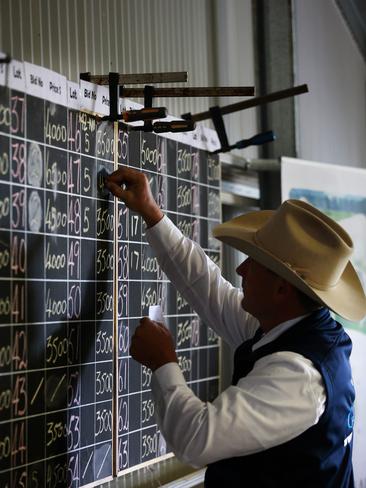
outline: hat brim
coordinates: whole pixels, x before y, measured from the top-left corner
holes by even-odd
[[[301,291],[324,305],[345,319],[352,321],[361,321],[366,314],[366,297],[360,280],[351,262],[348,263],[337,284],[331,288],[322,291],[310,285],[287,264],[256,243],[255,234],[269,219],[275,212],[265,210],[249,213],[235,218],[217,226],[213,230],[213,236],[224,243],[242,252],[280,276],[289,282]]]

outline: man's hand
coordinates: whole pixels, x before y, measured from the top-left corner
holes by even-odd
[[[148,180],[145,174],[139,171],[129,167],[121,167],[105,179],[105,185],[113,194],[124,202],[128,208],[140,214],[145,221],[148,227],[151,227],[162,219],[163,214],[159,207],[153,198]]]
[[[144,317],[136,329],[131,341],[130,354],[134,359],[154,371],[165,364],[171,362],[178,362],[175,350],[173,338],[170,332],[163,324],[153,321],[146,317]]]

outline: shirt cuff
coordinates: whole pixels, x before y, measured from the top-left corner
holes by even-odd
[[[170,362],[172,363],[167,363],[155,370],[153,374],[161,390],[166,390],[171,387],[182,386],[187,386],[185,379],[181,370],[178,364],[174,362]]]
[[[149,243],[155,250],[155,252],[160,254],[167,250],[174,248],[179,242],[182,239],[183,235],[179,230],[165,214],[162,219],[152,227],[146,229],[146,238]]]

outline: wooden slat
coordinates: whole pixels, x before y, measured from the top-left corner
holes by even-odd
[[[233,113],[238,111],[250,108],[267,103],[273,102],[282,99],[287,98],[304,93],[308,92],[308,86],[305,84],[291,88],[276,92],[263,96],[240,102],[222,107],[221,110],[222,115]],[[205,111],[197,114],[192,115],[192,121],[196,122],[211,118],[211,115],[209,111]]]
[[[177,87],[175,88],[154,88],[154,96],[159,97],[209,97],[232,96],[254,96],[254,87],[191,87],[181,88]],[[123,88],[123,96],[127,98],[139,98],[144,97],[144,92],[142,88]]]
[[[119,83],[120,85],[129,84],[144,84],[155,83],[178,82],[187,82],[187,72],[183,71],[184,72],[173,72],[151,73],[125,74],[120,74]],[[87,81],[101,85],[108,85],[109,82],[108,75],[88,75]]]

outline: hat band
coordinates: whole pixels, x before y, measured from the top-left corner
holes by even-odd
[[[325,291],[336,286],[338,282],[331,284],[324,285],[313,280],[307,277],[306,276],[307,268],[302,268],[295,266],[287,261],[283,261],[282,259],[277,256],[263,244],[258,236],[258,231],[253,234],[253,239],[255,243],[267,253],[269,254],[277,260],[281,261],[283,265],[289,268],[300,278],[304,281],[310,286],[320,290]]]

